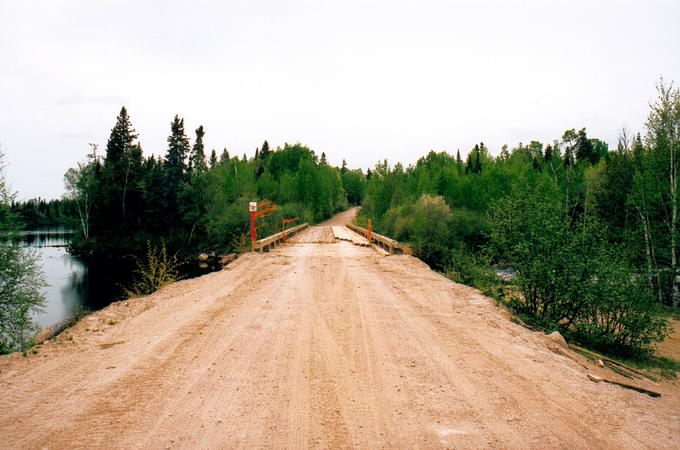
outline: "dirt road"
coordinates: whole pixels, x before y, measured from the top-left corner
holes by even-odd
[[[305,239],[302,233],[297,239],[266,254],[246,254],[222,271],[171,285],[148,297],[117,303],[92,315],[27,357],[16,354],[0,357],[0,448],[55,448],[88,447],[111,448],[330,448],[427,448],[450,447],[555,448],[672,448],[680,443],[680,402],[676,385],[636,382],[662,392],[658,399],[612,385],[588,381],[586,373],[606,373],[539,334],[511,322],[506,312],[473,289],[458,285],[433,272],[424,264],[411,256],[382,256],[373,250],[344,241],[326,244],[328,229],[313,228],[306,232],[321,239]],[[347,215],[323,225],[338,225]]]

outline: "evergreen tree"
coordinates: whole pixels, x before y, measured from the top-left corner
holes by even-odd
[[[123,106],[117,118],[116,123],[111,131],[106,150],[105,166],[110,166],[120,162],[126,150],[138,136],[132,128],[126,108]]]
[[[212,149],[212,150],[209,162],[210,168],[213,169],[216,167],[218,162],[216,153],[215,149]]]
[[[163,166],[164,172],[164,181],[166,205],[170,226],[177,225],[178,211],[178,193],[180,192],[182,184],[186,179],[187,167],[185,162],[189,148],[189,141],[185,134],[184,127],[184,122],[177,114],[171,124],[171,133],[167,140],[169,145],[167,155]]]
[[[223,165],[227,165],[230,159],[230,157],[229,153],[225,147],[220,157],[220,164]]]
[[[190,159],[190,164],[189,166],[193,172],[194,171],[198,173],[204,173],[207,168],[205,157],[203,139],[205,133],[202,125],[195,130],[196,138],[191,152]]]
[[[546,161],[546,162],[551,160],[553,156],[553,149],[551,145],[549,143],[546,147],[544,155],[544,161]]]
[[[482,149],[485,149],[484,145],[485,144],[481,143],[481,150],[479,145],[475,145],[475,146],[468,156],[466,164],[465,173],[474,173],[472,174],[480,173],[482,169],[481,159],[481,155]]]
[[[93,233],[105,239],[123,234],[128,224],[128,219],[134,219],[139,212],[140,206],[140,197],[137,185],[142,175],[142,151],[140,146],[134,142],[138,137],[131,125],[126,108],[122,107],[108,140],[104,161],[100,172],[95,170],[96,185],[92,189],[94,198],[92,219]]]
[[[262,145],[262,147],[259,154],[259,158],[265,161],[270,153],[270,147],[267,140],[265,140]]]
[[[588,161],[592,164],[596,164],[599,160],[600,156],[594,149],[591,141],[587,137],[586,132],[584,127],[577,133],[576,140],[574,148],[576,160],[579,162],[584,161]]]

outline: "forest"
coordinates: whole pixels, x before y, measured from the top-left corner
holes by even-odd
[[[183,119],[177,116],[171,121],[167,153],[164,158],[145,157],[126,109],[122,107],[112,131],[104,153],[100,155],[98,147],[93,144],[87,158],[65,173],[66,199],[75,203],[79,231],[72,244],[74,253],[91,258],[143,254],[148,246],[167,246],[168,253],[184,259],[200,251],[230,252],[249,243],[249,201],[273,201],[278,207],[257,230],[261,237],[280,230],[282,218],[299,218],[300,222],[314,223],[361,201],[365,186],[365,177],[361,171],[330,167],[323,152],[319,158],[314,151],[299,143],[272,150],[266,140],[250,159],[229,154],[226,148],[219,153],[214,149],[207,156],[203,141],[206,131],[203,126],[197,127],[192,145],[186,134]]]
[[[680,279],[677,256],[678,222],[678,159],[680,155],[680,92],[661,80],[657,85],[658,97],[651,103],[648,119],[641,133],[622,130],[615,150],[600,140],[588,136],[585,128],[566,130],[560,137],[548,143],[533,141],[510,148],[504,146],[496,158],[483,143],[474,146],[465,159],[434,150],[406,169],[400,163],[390,167],[386,161],[376,166],[368,181],[360,221],[371,218],[375,231],[413,245],[416,255],[454,280],[477,287],[509,305],[524,320],[545,330],[558,330],[573,340],[599,349],[624,354],[662,340],[669,330],[661,311],[664,306],[677,308],[680,301]],[[517,276],[509,285],[501,283],[490,268],[511,268]]]
[[[362,205],[357,221],[362,226],[371,218],[375,231],[411,245],[418,257],[453,280],[477,287],[510,307],[521,320],[547,331],[558,330],[572,340],[610,353],[627,354],[643,351],[669,334],[668,311],[677,310],[680,302],[680,277],[677,258],[678,220],[678,159],[680,155],[680,90],[660,80],[643,129],[635,133],[622,129],[615,149],[579,128],[568,129],[551,141],[504,146],[495,157],[481,141],[465,155],[431,151],[409,167],[384,161],[366,172],[328,165],[326,157],[299,143],[271,148],[266,139],[252,157],[231,155],[228,150],[205,152],[203,125],[195,129],[192,143],[179,116],[171,120],[165,156],[145,156],[125,106],[120,110],[103,153],[95,143],[87,155],[64,175],[66,193],[61,201],[34,200],[17,204],[6,195],[5,210],[19,222],[33,226],[61,224],[77,229],[69,250],[82,258],[101,261],[133,257],[139,261],[171,257],[175,261],[189,260],[201,252],[223,253],[246,250],[250,241],[248,201],[273,201],[278,207],[257,231],[261,237],[279,231],[284,217],[314,224],[351,205]],[[509,280],[496,276],[502,270],[513,274]]]

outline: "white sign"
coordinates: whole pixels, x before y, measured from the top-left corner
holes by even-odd
[[[250,202],[249,205],[249,210],[250,212],[254,212],[257,211],[257,202]]]

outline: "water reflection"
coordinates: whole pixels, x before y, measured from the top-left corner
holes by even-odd
[[[42,291],[46,299],[44,308],[33,313],[34,321],[41,327],[58,325],[84,310],[92,311],[104,308],[112,302],[123,299],[123,286],[130,286],[136,265],[134,260],[124,259],[86,262],[69,254],[66,247],[73,235],[73,231],[57,229],[26,232],[13,236],[13,240],[34,249],[40,257],[40,264],[49,285]],[[207,273],[210,270],[200,270],[192,265],[186,265],[182,269],[184,278],[189,278]]]
[[[44,308],[34,314],[34,319],[41,327],[50,326],[72,317],[82,303],[86,295],[86,291],[82,287],[88,272],[85,264],[68,254],[65,247],[54,247],[45,245],[64,245],[68,242],[62,237],[60,240],[51,235],[47,240],[40,237],[33,240],[31,247],[35,248],[41,259],[40,263],[49,286],[43,290],[46,300]],[[42,246],[35,245],[39,242]]]
[[[67,244],[74,232],[70,230],[58,229],[54,229],[52,230],[41,230],[21,232],[14,234],[12,238],[14,242],[21,242],[28,246],[37,248],[47,246],[63,246]]]

